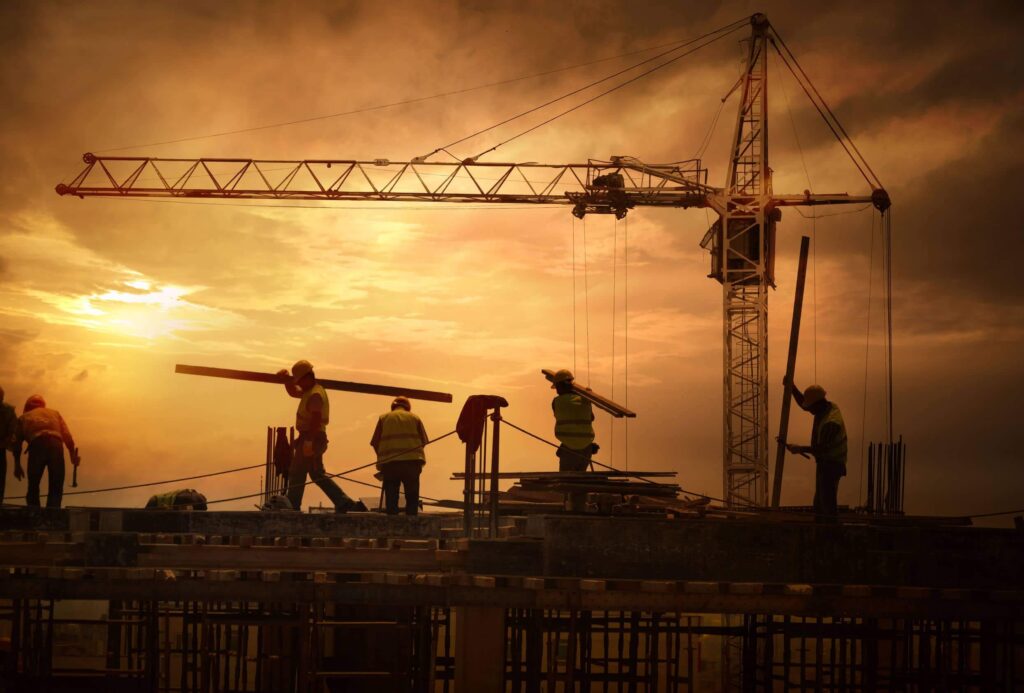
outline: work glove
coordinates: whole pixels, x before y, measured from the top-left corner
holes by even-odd
[[[72,464],[76,467],[80,465],[81,459],[79,452],[79,450],[76,446],[71,452],[70,456]]]

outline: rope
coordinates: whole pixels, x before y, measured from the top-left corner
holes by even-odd
[[[510,426],[514,429],[534,439],[557,449],[560,445],[539,436],[527,430],[520,427],[504,418],[501,422]],[[590,459],[592,463],[614,472],[620,472],[625,473],[623,471],[593,459]],[[631,475],[634,478],[640,479],[650,484],[657,484],[658,482],[642,477]],[[694,493],[696,492],[684,491],[687,493]],[[695,494],[698,495],[707,495],[705,494]]]
[[[385,463],[409,452],[417,450],[456,434],[454,430],[430,440],[425,443],[395,453],[381,460],[362,465],[337,473],[329,474],[325,472],[324,479],[340,478],[376,488],[381,487],[347,478],[346,475],[362,470],[380,463]],[[262,496],[263,492],[255,493],[207,501],[207,505],[245,499]],[[301,485],[308,486],[317,482],[310,479]],[[422,498],[436,502],[437,499],[421,496]]]
[[[729,35],[745,26],[746,21],[741,19],[741,23],[710,40],[664,62],[608,89],[582,102],[504,140],[471,158],[475,160],[503,146],[575,111],[626,86],[663,68]],[[517,118],[544,107],[549,104],[544,104],[507,120],[503,122],[509,122]],[[592,84],[550,102],[552,103],[572,95],[592,86]],[[484,132],[505,123],[500,123],[480,132]],[[712,32],[695,40],[700,40],[715,33]],[[608,79],[618,75],[611,75]],[[717,30],[722,32],[725,28]],[[616,74],[622,74],[626,70]],[[633,66],[637,68],[640,64]],[[596,84],[605,80],[593,83]]]
[[[861,174],[872,188],[883,188],[882,184],[840,122],[813,84],[792,52],[774,27],[772,27],[773,37],[779,41],[771,40],[771,44],[819,113]],[[803,81],[797,74],[796,69],[804,77]],[[779,44],[786,51],[785,55],[779,48]],[[793,60],[787,59],[786,54]]]
[[[205,478],[254,469],[267,466],[265,462],[259,464],[225,470],[203,474],[159,481],[98,489],[66,491],[61,496],[65,496],[98,493],[133,489]],[[25,500],[27,496],[10,497],[9,500]],[[40,498],[48,496],[41,493]]]
[[[399,101],[335,113],[269,124],[155,142],[95,150],[98,153],[120,151],[137,148],[159,146],[227,136],[336,118],[422,102],[471,92],[483,89],[551,75],[615,60],[678,44],[684,40],[680,39],[616,55],[532,74],[472,86],[426,96],[416,97]]]

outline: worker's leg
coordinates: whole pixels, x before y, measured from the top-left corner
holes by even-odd
[[[586,472],[589,468],[592,452],[589,446],[581,451],[562,445],[558,450],[560,472]],[[569,492],[568,497],[568,509],[572,512],[583,512],[586,508],[586,492]]]
[[[28,446],[27,479],[26,505],[29,506],[39,507],[40,503],[39,493],[41,480],[45,467],[46,462],[41,444],[43,439],[38,438]]]
[[[5,488],[7,469],[7,450],[4,448],[0,448],[0,504],[2,504],[4,500]]]
[[[301,505],[304,493],[307,475],[307,462],[298,455],[296,455],[289,466],[288,477],[287,496],[292,508],[297,511],[301,511]]]
[[[399,500],[401,481],[401,477],[394,471],[394,465],[399,464],[393,461],[382,465],[381,475],[383,488],[385,497],[385,512],[389,515],[396,515],[399,511]]]
[[[817,522],[830,523],[837,521],[838,509],[837,493],[840,476],[838,471],[828,464],[816,463],[816,470],[814,508]]]
[[[328,497],[335,506],[336,511],[345,512],[356,504],[337,484],[333,479],[327,475],[325,471],[321,455],[315,455],[312,460],[309,473],[310,477]]]
[[[406,514],[411,516],[418,515],[419,505],[419,498],[420,476],[422,465],[417,461],[412,461],[407,463],[403,473],[402,482],[405,494],[406,506],[405,510]]]
[[[65,463],[62,442],[56,438],[48,437],[47,442],[47,458],[46,462],[48,481],[48,493],[46,505],[47,508],[59,509],[61,505],[65,475]]]

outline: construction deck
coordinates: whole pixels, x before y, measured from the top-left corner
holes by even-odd
[[[175,512],[114,509],[73,509],[54,512],[0,509],[0,604],[9,607],[0,620],[12,642],[1,680],[27,689],[45,680],[50,690],[81,690],[82,681],[103,679],[108,690],[218,690],[471,691],[802,689],[905,690],[909,681],[945,681],[954,690],[1019,690],[1024,684],[1024,537],[1019,531],[905,521],[833,525],[756,518],[608,517],[566,514],[502,516],[496,538],[462,538],[461,515],[386,516],[373,513],[341,515],[249,512]],[[67,665],[59,643],[69,638],[70,621],[105,636],[96,668]],[[697,646],[706,639],[735,640],[744,678],[732,683],[715,677],[719,661]],[[61,615],[61,604],[102,604],[101,617],[83,620]],[[193,650],[176,642],[189,628],[198,629]],[[828,662],[842,642],[843,661]],[[342,653],[363,655],[342,666]],[[367,631],[392,633],[379,642]]]

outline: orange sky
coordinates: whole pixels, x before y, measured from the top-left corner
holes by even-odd
[[[82,488],[132,483],[258,463],[264,455],[265,426],[290,424],[295,404],[276,387],[173,375],[175,362],[272,371],[307,357],[324,377],[450,391],[457,404],[414,403],[432,436],[452,430],[462,400],[474,392],[505,395],[510,421],[550,438],[550,395],[539,368],[574,367],[581,380],[640,413],[628,428],[602,417],[597,428],[604,461],[635,468],[676,470],[685,489],[721,495],[721,291],[698,244],[710,220],[704,211],[633,211],[627,223],[596,215],[586,220],[587,268],[582,263],[584,226],[565,207],[502,209],[343,203],[323,209],[58,198],[52,187],[79,172],[82,153],[208,134],[367,107],[550,70],[697,35],[760,9],[767,12],[894,197],[897,429],[909,443],[908,511],[949,513],[1020,508],[1024,483],[1014,407],[1022,377],[1022,297],[1014,259],[1023,238],[1013,217],[996,210],[1021,169],[1022,52],[1007,13],[1020,17],[1015,5],[921,5],[879,12],[849,1],[811,15],[792,3],[561,3],[47,3],[14,2],[0,8],[4,108],[0,115],[0,381],[17,407],[37,391],[63,412],[83,451]],[[861,442],[883,438],[880,242],[869,211],[811,221],[788,209],[779,228],[778,288],[770,297],[771,408],[775,433],[799,236],[815,233],[815,250],[797,382],[820,381],[843,409],[851,437],[850,475],[840,487],[840,502],[859,502]],[[126,154],[408,159],[620,68],[634,57],[403,107],[236,135],[124,150]],[[719,103],[738,75],[741,46],[731,38],[492,153],[489,161],[568,162],[624,154],[654,163],[689,158],[698,149]],[[865,193],[867,187],[809,108],[790,76],[770,68],[774,190]],[[329,472],[371,461],[368,439],[387,398],[333,393]],[[454,499],[460,491],[447,477],[463,463],[461,446],[451,438],[430,449],[423,494]],[[502,440],[507,469],[552,469],[556,463],[548,448],[511,432]],[[729,101],[705,155],[711,183],[721,186],[736,97]],[[211,499],[259,491],[258,471],[196,483]],[[784,503],[810,503],[814,470],[797,457],[788,464]],[[461,145],[456,154],[472,155],[552,113],[547,111]],[[154,488],[67,499],[73,503],[142,505]],[[807,436],[810,417],[796,415],[790,438]],[[871,327],[867,325],[869,271],[874,277]],[[8,479],[8,496],[23,495],[24,483]],[[327,501],[314,487],[306,500]]]

